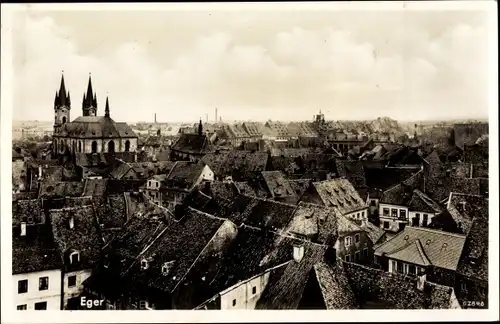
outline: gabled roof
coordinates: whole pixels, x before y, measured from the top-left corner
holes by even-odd
[[[408,207],[410,211],[424,212],[435,213],[440,213],[443,209],[434,201],[424,193],[417,189],[415,189],[411,200]]]
[[[375,251],[375,255],[382,255],[411,263],[417,262],[421,265],[430,265],[451,270],[456,270],[458,263],[465,241],[465,236],[426,228],[414,227],[407,226],[405,229],[392,238],[377,247]]]
[[[171,149],[185,153],[196,154],[204,154],[209,153],[213,150],[211,146],[210,142],[206,135],[190,134],[182,134],[179,138],[171,147]]]
[[[453,292],[453,288],[438,285],[426,282],[423,291],[416,288],[416,280],[410,277],[396,273],[391,273],[353,263],[348,263],[340,261],[343,265],[350,286],[358,303],[362,309],[378,309],[382,308],[397,309],[446,309],[451,308],[451,297]]]
[[[75,197],[83,195],[85,186],[85,182],[78,181],[74,181],[70,182],[69,181],[53,182],[47,182],[43,181],[40,185],[39,194],[39,198],[63,197],[70,196]]]
[[[205,166],[201,163],[197,163],[184,161],[177,161],[170,172],[167,177],[168,180],[173,180],[184,181],[187,185],[189,189],[194,185],[196,181],[200,176]]]
[[[268,154],[261,152],[237,151],[229,151],[225,152],[222,152],[207,154],[200,160],[210,167],[218,177],[231,176],[236,180],[246,179],[266,170],[268,158]]]
[[[332,266],[324,262],[320,262],[314,265],[314,272],[320,287],[324,302],[328,310],[333,309],[354,309],[359,308],[359,306],[355,296],[350,286],[343,267],[336,266]]]
[[[18,200],[12,202],[12,220],[13,226],[18,226],[22,222],[27,223],[27,219],[31,217],[34,224],[40,224],[45,223],[45,214],[43,208],[41,199],[32,199],[28,200]]]
[[[85,183],[83,195],[86,196],[102,196],[106,194],[108,181],[107,179],[88,179],[84,181],[86,182]]]
[[[67,136],[82,138],[136,138],[137,136],[130,126],[123,122],[116,122],[109,117],[101,116],[78,116],[76,119],[69,123],[64,124],[59,131],[59,135],[63,137],[69,137]]]
[[[423,188],[423,183],[424,175],[422,171],[419,171],[412,176],[401,183],[395,186],[384,191],[380,199],[380,203],[392,204],[393,205],[407,206],[410,202],[414,189],[419,189]],[[427,187],[427,181],[426,183],[426,189]]]
[[[300,202],[293,215],[291,220],[287,226],[286,231],[295,234],[308,237],[315,236],[315,241],[325,244],[334,243],[338,235],[339,227],[338,229],[339,217],[343,217],[334,209],[322,206],[301,202]]]
[[[241,195],[234,200],[236,204],[240,205],[239,212],[235,212],[227,217],[237,225],[241,225],[243,223],[247,225],[260,228],[277,229],[283,229],[288,224],[292,217],[296,206],[271,200]]]
[[[311,179],[290,179],[288,182],[297,196],[300,198],[311,186]]]
[[[103,229],[114,228],[120,228],[124,225],[128,218],[127,216],[127,212],[125,196],[124,194],[114,194],[108,196],[104,198],[100,196],[95,196],[93,199],[97,220],[99,224],[101,224]]]
[[[366,186],[366,182],[365,173],[362,161],[354,161],[340,160],[336,160],[336,166],[338,173],[339,177],[343,177],[348,179],[353,185],[353,186],[357,188]]]
[[[362,230],[364,230],[374,245],[379,244],[381,240],[385,234],[384,230],[378,226],[377,226],[370,222],[365,222],[360,226]]]
[[[99,261],[100,255],[100,249],[103,244],[102,237],[96,219],[94,208],[91,206],[83,206],[81,207],[72,207],[54,210],[50,210],[50,216],[54,238],[60,250],[62,251],[65,262],[65,267],[68,272],[76,269],[86,269],[91,268]],[[80,262],[77,264],[70,264],[69,259],[69,254],[73,251],[78,251],[80,255]],[[70,217],[74,219],[74,227],[70,229],[69,224]]]
[[[296,196],[294,191],[285,177],[281,171],[263,171],[262,176],[266,184],[268,189],[272,196],[276,198],[283,197],[292,196]]]
[[[167,174],[171,171],[175,164],[175,161],[159,161],[157,162],[142,162],[128,163],[135,172],[138,177],[142,179],[148,179],[151,175],[162,174]]]
[[[457,272],[465,276],[485,281],[488,281],[488,221],[484,218],[474,218],[472,225],[468,233],[463,251],[457,268]]]
[[[314,265],[322,260],[327,249],[325,245],[320,245],[309,242],[304,242],[304,256],[300,262],[292,261],[282,267],[277,271],[271,272],[268,283],[257,303],[255,309],[297,309],[300,303],[309,278],[309,275],[313,269]],[[287,252],[291,254],[290,250]]]
[[[447,208],[454,221],[459,225],[466,234],[471,229],[473,218],[480,218],[489,219],[489,200],[482,196],[481,196],[451,192],[447,207]]]
[[[261,198],[267,198],[269,194],[267,190],[262,186],[260,182],[252,181],[235,181],[234,184],[239,194],[249,196]]]
[[[349,180],[340,178],[341,179],[334,179],[313,183],[313,185],[324,204],[328,207],[332,207],[338,209],[341,214],[346,214],[366,207],[366,204],[352,185]]]
[[[27,227],[26,236],[20,236],[20,231],[14,231],[12,238],[12,275],[17,274],[50,270],[60,270],[63,266],[60,252],[54,241],[50,226],[44,224]]]
[[[376,168],[365,167],[364,171],[366,179],[366,184],[370,189],[370,193],[379,190],[386,190],[402,182],[411,177],[417,172],[413,169],[404,168],[396,167],[385,167],[381,168],[375,167]]]

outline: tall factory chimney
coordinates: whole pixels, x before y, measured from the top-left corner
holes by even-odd
[[[216,124],[218,120],[217,117],[217,107],[215,107],[215,120]]]
[[[154,123],[156,124],[157,123],[156,114],[155,112],[154,114]]]

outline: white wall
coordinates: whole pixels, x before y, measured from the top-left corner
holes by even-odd
[[[399,224],[403,223],[408,225],[408,208],[404,206],[399,206],[380,203],[379,208],[380,227],[385,230],[394,231],[399,231]],[[406,216],[404,220],[398,218],[403,210]],[[389,208],[389,215],[384,215],[383,210],[385,208]],[[392,216],[392,209],[397,209],[397,213],[396,216]],[[384,227],[384,222],[389,222],[389,228]]]
[[[27,310],[34,310],[34,304],[38,302],[47,302],[47,310],[61,310],[61,283],[62,275],[61,270],[50,270],[46,271],[40,271],[13,275],[13,304],[14,309],[17,309],[17,305],[27,304]],[[18,292],[18,281],[28,279],[28,292],[20,294]],[[39,291],[39,277],[49,277],[48,289],[46,290]]]
[[[350,213],[345,214],[344,216],[350,219],[355,220],[362,220],[363,222],[367,222],[368,220],[368,209],[366,206],[366,208]]]
[[[262,293],[267,285],[269,278],[269,271],[260,276],[252,279],[246,282],[239,283],[228,290],[221,295],[221,310],[242,309],[254,309]],[[257,288],[256,289],[256,293],[253,295],[253,287]],[[233,300],[236,300],[236,303],[233,307]]]
[[[212,170],[207,166],[209,165],[205,165],[199,177],[196,182],[195,182],[191,188],[191,189],[195,187],[204,180],[207,181],[214,181],[214,174]]]
[[[63,307],[66,308],[68,299],[81,295],[83,288],[83,283],[86,279],[90,277],[93,271],[89,269],[87,270],[81,270],[67,273],[66,272],[64,276],[63,289]],[[68,278],[71,276],[76,276],[76,285],[73,287],[69,287],[68,282]]]

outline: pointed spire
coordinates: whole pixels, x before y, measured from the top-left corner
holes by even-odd
[[[107,96],[106,98],[105,113],[105,117],[110,117],[109,101]]]
[[[66,103],[66,92],[64,78],[64,69],[62,72],[60,87],[59,92],[59,101],[61,105],[65,105]]]
[[[70,106],[71,105],[70,92],[71,91],[68,91],[67,96],[67,105]]]
[[[55,94],[54,105],[57,106],[58,104],[58,95],[57,90]]]
[[[89,73],[89,79],[88,83],[87,94],[86,96],[88,100],[91,100],[93,97],[94,93],[93,93],[91,77],[91,73]]]
[[[96,109],[97,111],[97,97],[95,92],[93,99],[93,105]]]

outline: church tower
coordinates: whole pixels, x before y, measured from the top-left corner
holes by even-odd
[[[89,79],[88,83],[87,92],[83,94],[82,108],[83,112],[83,116],[96,116],[97,114],[97,100],[96,93],[94,93],[92,87],[91,77],[89,74]]]
[[[56,134],[60,131],[61,126],[70,121],[70,114],[71,106],[70,93],[66,91],[64,79],[64,75],[62,74],[59,92],[56,91],[54,102],[55,119],[54,124],[54,133]]]

